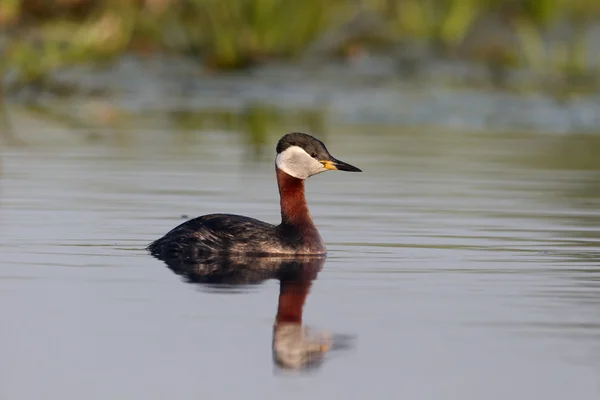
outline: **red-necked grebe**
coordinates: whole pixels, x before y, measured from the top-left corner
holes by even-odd
[[[304,180],[311,176],[330,170],[363,172],[358,168],[334,158],[321,141],[307,134],[295,132],[284,135],[279,141],[276,148],[276,173],[280,196],[281,212],[281,224],[274,225],[244,216],[225,214],[213,214],[201,216],[181,224],[148,246],[148,250],[157,258],[185,261],[192,261],[207,254],[238,255],[321,255],[326,253],[326,248],[310,214],[304,192]]]

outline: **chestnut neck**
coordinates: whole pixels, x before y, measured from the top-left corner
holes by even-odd
[[[311,217],[306,200],[304,190],[304,180],[292,176],[277,168],[276,168],[278,187],[279,187],[282,223],[283,224],[295,226],[302,228],[313,228],[314,224]]]

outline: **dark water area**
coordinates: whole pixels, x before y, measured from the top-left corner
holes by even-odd
[[[189,216],[221,212],[243,214],[277,224],[279,208],[273,161],[275,141],[287,130],[269,128],[255,147],[244,134],[207,126],[190,130],[167,130],[161,115],[149,113],[143,128],[95,132],[56,128],[38,121],[13,119],[24,145],[3,148],[0,158],[0,399],[211,398],[322,398],[507,399],[597,399],[600,390],[600,141],[597,135],[518,131],[496,132],[406,128],[387,124],[326,124],[321,135],[332,154],[364,170],[363,174],[323,173],[307,181],[307,197],[312,215],[329,249],[327,259],[303,263],[283,261],[285,275],[263,276],[253,282],[202,282],[189,266],[170,266],[149,256],[143,248]],[[309,369],[285,368],[311,352],[314,358]]]

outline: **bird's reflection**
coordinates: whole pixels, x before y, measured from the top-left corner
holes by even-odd
[[[313,330],[303,324],[303,308],[313,282],[317,277],[325,262],[325,257],[221,257],[215,256],[192,262],[183,262],[172,260],[163,260],[172,271],[181,276],[189,283],[225,290],[240,289],[246,286],[259,284],[270,279],[278,279],[280,284],[277,312],[274,324],[272,346],[273,359],[276,365],[285,369],[310,369],[320,366],[325,355],[332,350],[349,349],[352,338],[346,335],[333,334]]]

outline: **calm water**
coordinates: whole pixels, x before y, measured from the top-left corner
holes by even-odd
[[[238,213],[278,222],[278,200],[273,168],[273,149],[280,132],[272,132],[264,161],[251,162],[240,135],[213,131],[182,135],[162,130],[143,130],[88,143],[75,132],[56,141],[40,126],[38,140],[24,147],[5,148],[0,156],[0,399],[160,399],[233,398],[464,399],[597,399],[600,391],[600,140],[593,136],[533,134],[477,134],[385,128],[336,126],[324,138],[333,155],[364,169],[362,174],[331,172],[312,178],[307,185],[310,208],[330,253],[305,302],[304,321],[310,327],[355,337],[352,347],[331,353],[320,367],[306,372],[288,372],[275,367],[270,349],[280,284],[273,280],[242,290],[223,290],[187,283],[143,250],[144,246],[182,221],[181,217],[216,212]]]

